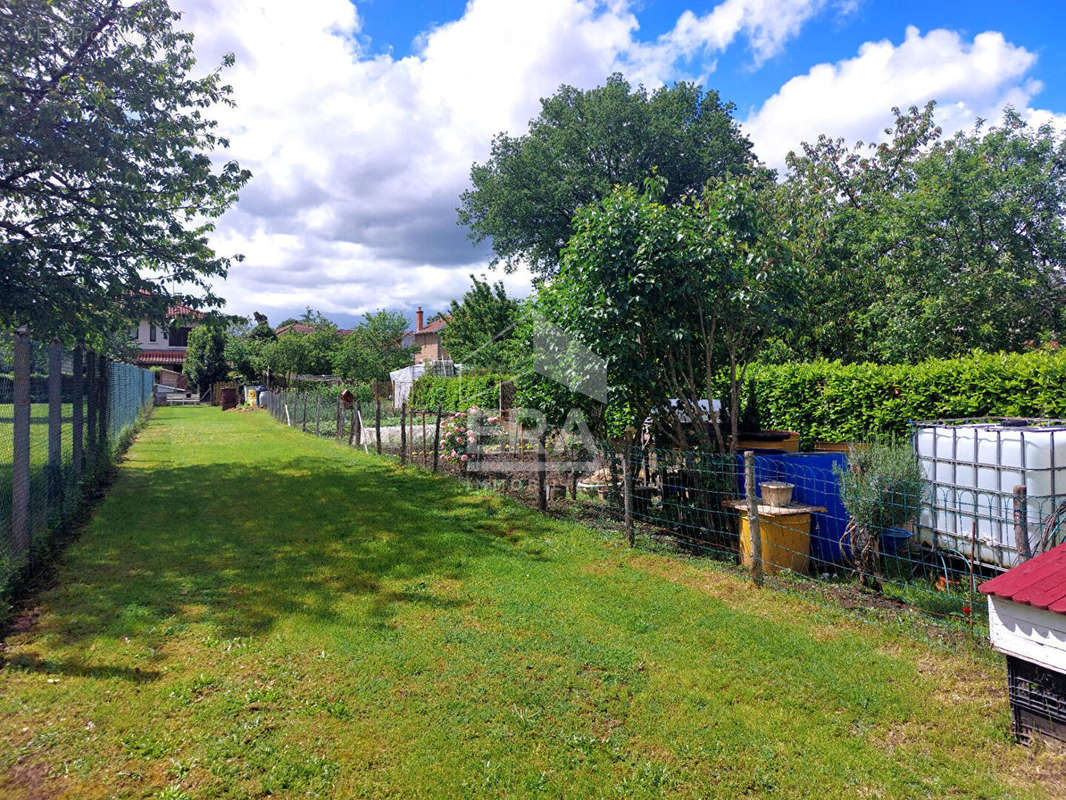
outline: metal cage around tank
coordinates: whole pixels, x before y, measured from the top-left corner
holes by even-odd
[[[1021,547],[1033,552],[1056,544],[1062,532],[1047,530],[1047,523],[1066,502],[1066,420],[1039,418],[983,417],[912,422],[912,442],[930,487],[919,521],[919,537],[933,548],[958,552],[994,569],[1008,569],[1019,562]]]

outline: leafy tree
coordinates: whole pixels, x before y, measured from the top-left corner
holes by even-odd
[[[411,361],[411,349],[402,347],[401,340],[408,323],[402,314],[382,310],[366,314],[363,322],[344,339],[335,354],[333,364],[335,373],[350,381],[388,380],[390,371],[409,365]]]
[[[255,325],[248,335],[253,339],[261,341],[272,341],[276,339],[276,332],[269,325],[267,316],[258,312],[254,312]]]
[[[275,341],[264,343],[261,353],[261,363],[263,371],[273,376],[282,376],[286,382],[291,384],[299,374],[307,374],[310,369],[309,341],[305,335],[294,332],[287,332],[280,336]]]
[[[496,135],[488,162],[473,165],[471,172],[473,187],[462,195],[458,221],[467,226],[475,243],[491,237],[496,263],[502,262],[509,270],[527,262],[542,277],[557,272],[561,250],[571,238],[573,217],[579,208],[605,197],[617,185],[639,185],[655,171],[665,181],[666,202],[672,202],[702,187],[708,179],[730,173],[749,173],[757,168],[750,144],[732,117],[734,105],[722,102],[718,94],[684,82],[649,94],[642,86],[635,89],[617,73],[602,86],[586,91],[563,85],[553,97],[542,101],[542,109],[525,136]]]
[[[515,364],[517,343],[514,330],[521,306],[519,301],[507,297],[502,281],[494,284],[471,275],[473,284],[460,301],[451,301],[449,323],[441,332],[442,343],[452,359],[466,366],[507,371]]]
[[[218,325],[202,325],[192,329],[189,333],[183,371],[193,385],[203,392],[214,383],[228,378],[229,368],[225,355],[226,343],[226,332]]]
[[[257,383],[266,372],[266,364],[264,360],[264,348],[272,341],[256,338],[253,333],[241,334],[228,334],[225,341],[224,356],[234,374],[246,383]]]
[[[145,315],[163,322],[166,306],[176,300],[196,309],[217,306],[220,301],[210,292],[210,279],[225,276],[231,259],[215,255],[206,241],[214,219],[231,206],[250,174],[231,161],[217,167],[209,155],[228,146],[207,112],[214,106],[232,104],[217,70],[199,78],[189,76],[195,65],[191,35],[173,27],[180,17],[164,0],[9,0],[0,16],[0,182],[0,326],[30,324],[38,331],[82,336],[119,328]]]
[[[701,197],[666,204],[661,182],[649,179],[643,194],[630,187],[619,187],[602,201],[583,208],[575,218],[575,233],[565,251],[559,276],[538,292],[536,305],[544,318],[554,320],[579,343],[602,357],[606,366],[609,406],[598,415],[588,413],[588,402],[574,396],[575,404],[605,428],[610,408],[622,415],[621,426],[632,436],[653,409],[665,409],[668,398],[680,398],[690,418],[699,419],[698,402],[718,398],[724,374],[735,440],[738,398],[745,371],[789,304],[791,275],[768,194],[749,178],[729,178],[710,185]],[[560,390],[547,386],[548,380],[522,377],[523,404],[532,396],[558,409]],[[554,355],[564,365],[572,356],[570,343],[563,341]]]
[[[961,354],[974,348],[1016,350],[1030,341],[1060,337],[1066,329],[1066,139],[1047,126],[1033,128],[1008,109],[999,127],[983,124],[945,140],[933,119],[933,104],[900,112],[886,142],[868,146],[821,138],[789,157],[787,178],[781,187],[782,208],[794,225],[795,260],[805,267],[803,302],[781,357],[827,357],[847,360],[908,361]]]
[[[295,333],[287,335],[303,336],[306,341],[307,370],[310,374],[321,375],[328,375],[333,373],[333,362],[342,342],[342,338],[336,325],[323,315],[319,314],[313,320],[304,324],[313,324],[313,330],[309,333],[303,334]]]

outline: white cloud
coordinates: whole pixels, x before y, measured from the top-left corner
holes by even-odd
[[[219,115],[234,157],[255,173],[237,208],[223,218],[214,242],[221,252],[244,252],[247,261],[234,267],[221,291],[234,311],[285,310],[311,305],[333,312],[357,313],[383,306],[408,310],[419,304],[436,309],[465,289],[470,271],[482,272],[489,257],[485,248],[474,249],[456,223],[455,209],[473,161],[485,159],[492,135],[501,130],[519,132],[561,82],[591,88],[617,69],[654,87],[675,77],[677,58],[708,57],[746,36],[758,61],[777,51],[828,0],[726,0],[702,18],[686,12],[671,33],[650,46],[637,40],[638,21],[627,0],[539,0],[534,4],[503,0],[470,0],[461,19],[423,33],[416,54],[401,59],[369,53],[356,8],[349,0],[177,0],[205,70],[218,63],[225,52],[236,52],[237,65],[226,73],[238,106]],[[505,276],[511,289],[525,291],[529,275]]]
[[[706,14],[683,13],[670,31],[652,42],[642,42],[632,0],[470,0],[461,18],[421,34],[415,54],[402,58],[371,53],[355,6],[348,0],[178,0],[205,70],[219,63],[224,52],[235,51],[238,64],[224,76],[234,86],[237,108],[220,112],[221,126],[233,143],[229,154],[255,173],[239,204],[221,220],[214,242],[220,252],[246,254],[218,291],[230,300],[230,310],[247,315],[258,308],[275,316],[311,305],[329,312],[354,314],[377,308],[440,310],[467,287],[469,272],[484,273],[489,251],[472,247],[456,221],[455,209],[474,160],[485,160],[492,135],[504,129],[517,134],[561,82],[591,88],[616,69],[652,87],[677,78],[683,69],[708,73],[723,50],[746,42],[757,65],[776,54],[809,20],[831,8],[844,13],[854,5],[846,0],[723,0]],[[746,125],[762,158],[778,166],[789,149],[821,132],[871,139],[889,121],[888,108],[940,99],[943,119],[960,126],[1009,102],[1025,109],[1040,85],[1027,77],[1036,56],[990,31],[967,41],[951,31],[919,32],[911,27],[900,45],[885,41],[864,44],[855,58],[817,66],[789,81],[748,118]],[[511,292],[527,290],[529,274],[502,276]],[[1064,117],[1030,110],[1030,117],[1062,123]]]
[[[855,58],[813,66],[807,73],[790,79],[743,123],[758,155],[771,166],[781,167],[789,150],[798,150],[801,141],[814,141],[820,133],[849,140],[877,141],[891,121],[890,109],[894,106],[903,108],[938,101],[937,121],[948,133],[971,125],[979,116],[995,121],[1008,104],[1036,121],[1055,121],[1055,114],[1029,109],[1030,100],[1041,90],[1040,82],[1025,78],[1037,60],[1035,54],[1006,40],[1000,32],[984,32],[968,41],[952,30],[931,30],[923,36],[916,27],[907,27],[903,43],[896,45],[887,40],[862,44]]]

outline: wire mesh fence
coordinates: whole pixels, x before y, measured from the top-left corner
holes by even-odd
[[[33,341],[24,333],[0,334],[0,601],[6,601],[32,569],[38,557],[48,549],[54,536],[80,509],[88,490],[101,476],[138,417],[152,403],[154,378],[151,372],[126,364],[113,362],[81,348],[67,348],[55,343]]]
[[[639,527],[644,541],[667,541],[688,552],[725,561],[775,582],[809,582],[846,594],[847,604],[913,608],[982,632],[987,626],[987,612],[976,591],[980,582],[1066,539],[1066,494],[1019,494],[1002,488],[1018,477],[1011,471],[993,488],[965,488],[931,474],[920,450],[903,448],[910,484],[898,477],[868,485],[855,478],[866,468],[859,453],[759,453],[731,455],[708,451],[596,442],[588,452],[576,452],[572,438],[523,430],[518,414],[493,419],[494,425],[477,428],[476,442],[459,447],[470,459],[455,459],[456,414],[444,414],[441,428],[435,411],[401,409],[399,418],[382,414],[378,425],[377,407],[299,392],[278,392],[265,403],[277,420],[310,433],[340,438],[368,450],[396,455],[406,463],[429,466],[437,463],[484,487],[505,490],[541,508],[573,506],[586,518],[598,516]]]

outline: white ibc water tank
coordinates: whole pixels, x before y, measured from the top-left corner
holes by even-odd
[[[972,548],[979,562],[1006,569],[1017,563],[1013,515],[1013,491],[1016,486],[1026,487],[1028,534],[1032,546],[1039,540],[1042,523],[1066,497],[1066,422],[997,420],[953,423],[944,422],[918,423],[912,441],[931,489],[921,509],[920,538],[934,546],[956,550],[968,558]],[[976,547],[973,540],[976,523]]]

